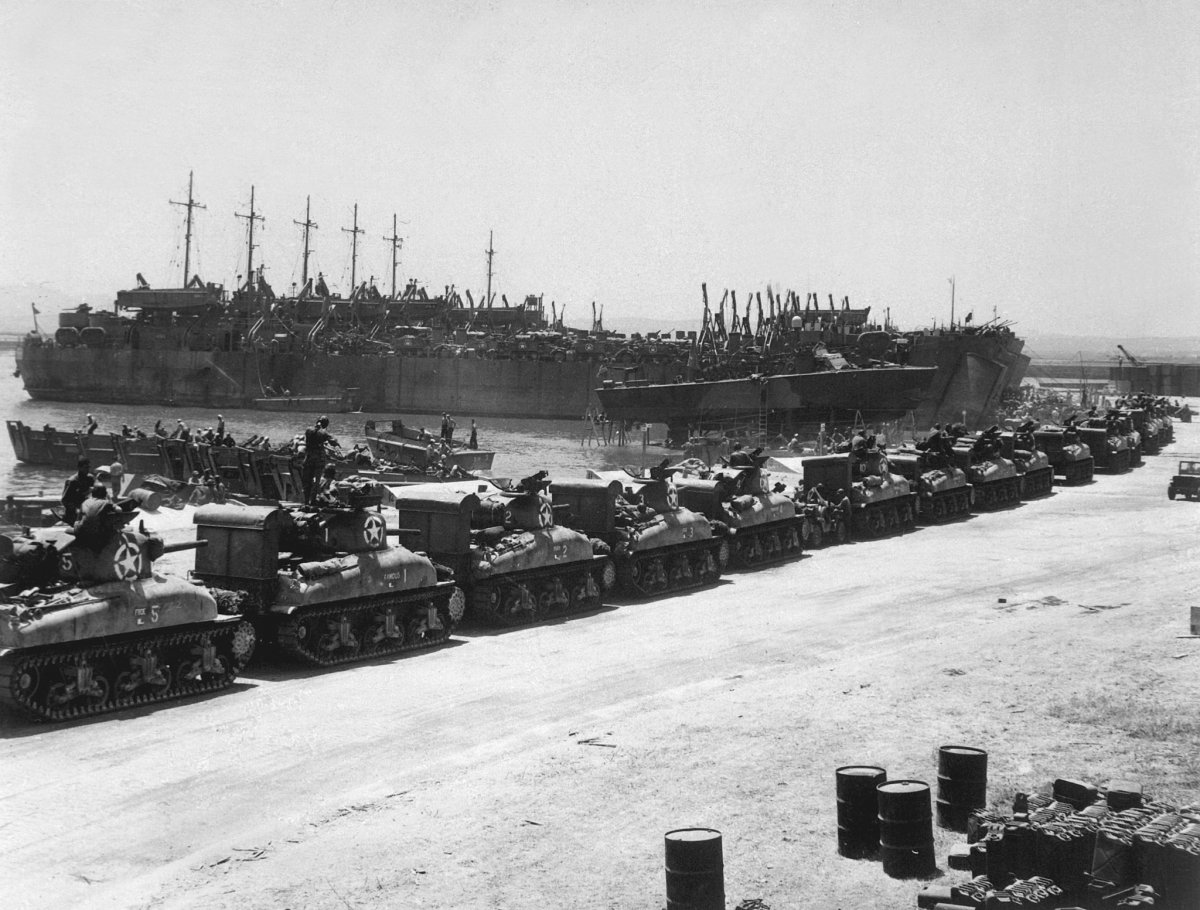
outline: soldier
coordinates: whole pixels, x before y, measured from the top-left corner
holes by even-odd
[[[468,447],[473,450],[478,449],[478,443],[476,421],[472,418]]]
[[[90,460],[82,456],[78,461],[76,474],[66,480],[61,500],[63,507],[63,520],[69,525],[74,525],[80,508],[87,498],[90,491],[95,483],[95,479],[90,470]]]
[[[92,414],[86,414],[86,435],[94,435],[98,429],[98,423]]]
[[[336,484],[337,468],[334,464],[327,464],[323,469],[321,478],[318,482],[313,498],[313,504],[320,506],[336,506],[340,504],[337,492]]]
[[[330,421],[323,415],[315,422],[314,426],[305,431],[305,452],[302,470],[302,481],[306,502],[312,502],[315,495],[318,476],[327,461],[326,446],[339,446],[337,441],[327,430]]]
[[[75,539],[82,545],[96,552],[100,551],[109,541],[119,528],[119,510],[113,501],[109,499],[107,489],[103,484],[97,483],[91,488],[91,495],[83,504],[80,510],[80,518],[74,525]]]

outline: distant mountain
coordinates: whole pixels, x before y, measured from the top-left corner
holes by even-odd
[[[1140,361],[1200,361],[1200,336],[1145,336],[1141,337],[1075,336],[1064,334],[1029,334],[1024,336],[1026,341],[1025,352],[1035,360],[1063,360],[1110,361],[1115,363],[1118,357],[1127,360],[1116,345],[1123,345],[1127,351]]]

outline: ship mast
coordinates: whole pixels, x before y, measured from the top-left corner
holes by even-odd
[[[955,322],[955,279],[952,275],[949,280],[951,288],[951,316],[950,327],[953,331]]]
[[[493,232],[489,230],[489,247],[486,253],[488,262],[486,300],[487,308],[492,308],[492,295],[491,291],[493,272],[493,259],[495,252],[493,248]]]
[[[382,239],[390,242],[392,247],[391,278],[391,295],[392,299],[396,299],[396,274],[398,262],[397,255],[403,243],[403,238],[400,238],[397,233],[397,217],[395,213],[393,215],[393,234],[389,237],[385,235]]]
[[[255,194],[255,189],[252,184],[250,200],[250,211],[248,215],[235,212],[235,217],[247,219],[248,223],[248,240],[246,286],[248,290],[252,286],[253,278],[254,226],[256,221],[262,222],[265,218],[255,212],[254,204]]]
[[[171,204],[182,206],[187,209],[185,239],[185,259],[183,269],[183,287],[187,287],[189,281],[190,261],[190,245],[192,233],[193,217],[192,209],[197,208],[205,209],[205,206],[195,201],[193,197],[193,171],[189,171],[189,184],[188,199],[186,203],[170,200]]]
[[[302,278],[301,287],[306,288],[308,284],[308,265],[310,253],[310,230],[318,228],[317,224],[311,221],[310,212],[310,207],[311,197],[306,195],[306,217],[304,222],[294,221],[294,224],[304,227],[304,248],[302,270]]]
[[[357,289],[356,280],[357,236],[366,232],[357,226],[357,211],[358,207],[356,202],[353,212],[353,227],[350,229],[342,228],[343,232],[351,233],[352,237],[352,259],[351,282],[351,294]]]

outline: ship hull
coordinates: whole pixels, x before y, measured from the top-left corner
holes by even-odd
[[[905,367],[881,367],[696,382],[613,385],[597,390],[605,415],[614,419],[677,423],[697,423],[755,417],[764,410],[787,423],[805,423],[856,410],[871,419],[890,419],[916,408],[935,375],[933,368]]]
[[[25,342],[18,350],[18,367],[30,398],[54,401],[127,404],[163,403],[181,407],[254,408],[266,385],[289,388],[299,398],[326,397],[341,400],[347,389],[355,389],[362,410],[419,414],[448,412],[485,417],[576,419],[598,404],[592,392],[599,363],[590,359],[569,361],[424,357],[407,355],[359,356],[287,353],[156,351],[105,348],[67,348]],[[652,363],[645,368],[651,379],[666,380],[677,367]]]

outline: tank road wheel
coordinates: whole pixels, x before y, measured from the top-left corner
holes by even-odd
[[[901,524],[899,511],[898,507],[893,505],[887,509],[886,516],[887,532],[894,532],[900,528]]]
[[[668,591],[692,586],[695,580],[695,575],[687,554],[678,554],[671,558],[667,581]]]
[[[555,577],[544,583],[538,591],[536,597],[537,602],[536,615],[540,618],[565,610],[569,603],[569,597],[559,578]]]
[[[79,707],[85,710],[101,706],[107,702],[111,693],[111,685],[103,674],[96,671],[96,667],[81,658],[76,664],[62,667],[63,681],[50,686],[47,692],[47,702],[53,707],[60,707],[77,701]]]
[[[362,649],[364,653],[389,650],[393,647],[401,647],[407,643],[404,629],[401,624],[396,606],[389,606],[370,612],[361,637]]]
[[[799,529],[793,524],[785,531],[783,545],[785,553],[799,553],[803,551],[803,544],[800,535]]]
[[[171,688],[173,681],[171,666],[160,661],[160,656],[151,649],[147,648],[135,655],[131,655],[129,661],[130,669],[123,671],[116,676],[114,684],[118,698],[131,695],[137,690],[145,687],[149,695],[156,696],[161,695]]]
[[[932,520],[936,522],[940,522],[945,520],[947,513],[947,505],[944,498],[938,498],[930,501],[930,511]]]
[[[191,647],[188,659],[180,663],[176,675],[177,684],[182,688],[204,687],[215,679],[220,679],[230,674],[231,670],[217,653],[217,649],[210,633],[206,634]]]

